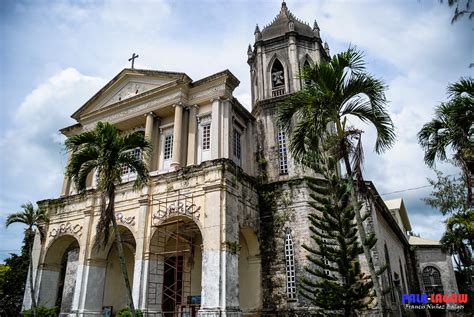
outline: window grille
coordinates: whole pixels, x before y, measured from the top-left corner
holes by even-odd
[[[281,128],[278,132],[277,137],[278,145],[279,157],[279,161],[280,175],[284,175],[288,174],[288,159],[287,152],[286,135],[285,133]]]
[[[163,153],[164,160],[168,160],[171,159],[172,155],[172,149],[173,139],[173,135],[171,134],[169,134],[165,136],[165,138],[163,151],[164,155]]]
[[[429,293],[443,293],[443,287],[440,273],[438,269],[432,266],[428,266],[423,269],[423,271],[422,278],[424,287],[426,292]]]
[[[241,159],[241,135],[238,131],[234,129],[233,148],[233,153],[235,157],[239,160]]]
[[[209,150],[210,148],[210,124],[208,124],[202,126],[202,149],[205,150]]]
[[[138,159],[141,159],[142,157],[142,153],[140,148],[136,148],[131,150],[125,151],[132,154],[131,155]],[[136,172],[132,169],[132,168],[126,165],[122,165],[121,168],[121,174],[122,176]]]
[[[293,242],[292,237],[288,230],[285,235],[285,248],[286,270],[287,280],[286,282],[288,299],[292,300],[296,299],[296,284],[295,267],[294,250],[294,246]]]

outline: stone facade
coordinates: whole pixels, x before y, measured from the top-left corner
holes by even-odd
[[[276,116],[279,106],[287,96],[304,86],[297,75],[302,66],[327,60],[330,50],[321,40],[317,23],[312,27],[298,20],[283,3],[280,12],[272,23],[261,30],[256,28],[254,45],[247,51],[252,87],[252,113],[245,109],[232,95],[239,82],[228,70],[194,81],[183,73],[130,69],[124,69],[78,110],[72,116],[78,123],[60,130],[64,135],[71,136],[94,128],[97,122],[106,121],[115,125],[122,133],[141,132],[153,144],[153,152],[147,162],[151,177],[149,183],[138,191],[133,189],[134,173],[123,169],[122,182],[116,189],[116,218],[123,241],[126,264],[135,305],[149,316],[171,316],[178,312],[193,316],[313,316],[316,309],[298,293],[298,282],[305,276],[306,252],[301,244],[310,244],[307,216],[311,212],[309,190],[304,180],[311,172],[293,161],[288,149],[287,135],[278,126]],[[59,198],[40,201],[38,205],[48,211],[50,217],[45,244],[36,239],[33,252],[36,294],[39,305],[60,306],[62,316],[102,316],[104,309],[111,309],[113,313],[126,306],[127,300],[113,239],[102,249],[92,248],[100,212],[100,194],[96,191],[95,176],[92,172],[87,181],[88,190],[85,196],[78,195],[71,181],[65,177]],[[437,248],[411,250],[407,233],[410,229],[406,210],[399,205],[388,207],[380,199],[373,184],[369,184],[375,199],[365,207],[371,218],[366,223],[367,230],[375,232],[378,239],[373,255],[379,268],[389,262],[389,270],[380,278],[384,287],[392,289],[385,299],[394,316],[401,312],[400,293],[420,292],[420,273],[429,262],[440,269],[447,289],[455,291],[449,258]],[[30,307],[31,299],[27,290],[23,307]]]

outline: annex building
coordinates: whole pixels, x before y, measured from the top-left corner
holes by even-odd
[[[279,13],[267,27],[255,29],[255,42],[247,51],[251,82],[252,104],[250,113],[232,94],[240,82],[228,69],[195,81],[184,73],[150,70],[124,69],[72,115],[78,123],[60,130],[64,135],[71,136],[94,128],[98,121],[112,122],[122,133],[140,132],[153,143],[153,151],[149,162],[151,181],[138,192],[133,189],[134,172],[127,169],[122,170],[122,183],[116,189],[116,217],[122,236],[135,306],[150,316],[310,316],[318,309],[298,294],[299,281],[305,274],[306,252],[300,245],[310,242],[307,215],[313,211],[309,205],[309,190],[304,180],[308,170],[294,163],[287,149],[288,137],[276,124],[276,110],[289,94],[301,89],[303,83],[296,76],[303,65],[317,63],[329,58],[329,46],[321,41],[319,25],[310,26],[296,18],[283,2]],[[66,178],[59,197],[38,202],[50,215],[46,241],[42,244],[36,239],[34,247],[34,277],[39,305],[61,307],[61,316],[103,316],[105,310],[115,313],[126,305],[126,294],[113,238],[103,250],[92,249],[100,207],[100,196],[95,189],[95,178],[92,172],[88,180],[89,189],[86,196],[79,196],[70,180]],[[374,199],[367,207],[371,215],[366,222],[367,231],[376,231],[378,243],[372,252],[379,268],[387,263],[389,268],[381,279],[384,286],[393,286],[385,299],[394,317],[402,311],[401,294],[428,291],[457,292],[450,256],[442,252],[438,242],[409,236],[410,222],[402,200],[383,202],[370,182]],[[29,308],[31,300],[29,291],[25,292],[24,306]]]

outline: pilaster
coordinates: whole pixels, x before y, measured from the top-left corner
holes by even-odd
[[[218,184],[205,187],[206,197],[206,211],[210,214],[219,215],[206,220],[203,229],[203,240],[206,241],[203,248],[201,308],[198,314],[200,317],[221,316],[240,316],[239,297],[238,256],[236,250],[230,247],[238,243],[238,229],[233,228],[237,223],[232,224],[227,220],[226,213],[226,197],[225,186]]]
[[[291,86],[287,93],[298,91],[301,89],[300,85],[300,81],[297,77],[297,75],[299,71],[299,64],[297,55],[297,51],[295,35],[290,35],[289,38],[288,46],[289,66],[289,75],[287,80],[289,84],[289,82],[291,82]]]
[[[197,137],[197,112],[200,106],[194,105],[189,108],[188,131],[188,135],[187,158],[187,166],[196,164],[196,160],[197,146],[196,148],[198,138]]]
[[[132,291],[133,300],[137,308],[143,309],[146,308],[146,288],[142,286],[147,284],[147,264],[145,258],[145,251],[146,247],[145,244],[147,240],[148,231],[147,229],[149,225],[148,221],[149,205],[149,195],[143,195],[139,201],[140,206],[139,208],[137,225],[140,230],[138,230],[136,238],[136,246],[134,267],[134,271]]]
[[[221,152],[222,147],[221,140],[222,136],[221,131],[221,122],[222,118],[221,111],[221,101],[218,97],[210,100],[212,105],[211,138],[212,142],[211,151],[211,158],[214,159],[220,158],[222,151]]]
[[[231,148],[233,132],[232,113],[232,107],[231,103],[229,99],[221,100],[222,114],[222,129],[221,133],[222,137],[222,157],[227,158],[231,158],[232,153]]]
[[[65,175],[64,177],[61,191],[60,196],[66,196],[69,194],[70,190],[71,179]],[[66,168],[71,158],[71,152],[68,152],[67,155]],[[65,171],[64,172],[65,174]]]

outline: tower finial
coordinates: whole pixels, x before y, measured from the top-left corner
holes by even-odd
[[[313,33],[317,36],[315,37],[320,38],[320,29],[318,25],[316,20],[314,20]]]
[[[289,10],[288,9],[285,1],[282,1],[281,10],[281,12],[285,12]]]
[[[314,21],[313,31],[318,30],[319,32],[320,29],[317,23],[316,18]]]
[[[256,24],[256,28],[255,29],[254,34],[260,33],[260,30],[258,24]]]
[[[327,42],[324,42],[324,49],[327,55],[330,57],[330,51],[329,46]]]

